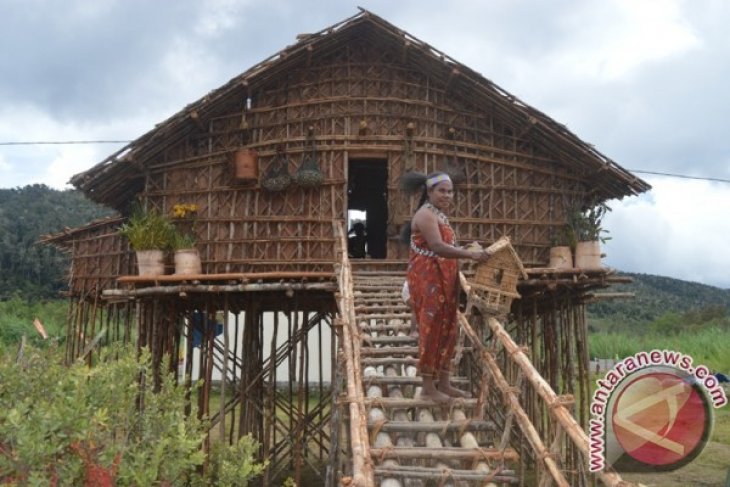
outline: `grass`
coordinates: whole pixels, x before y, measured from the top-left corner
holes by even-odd
[[[705,365],[712,370],[730,373],[730,331],[712,327],[689,331],[683,331],[676,334],[649,333],[645,334],[633,334],[609,332],[604,332],[591,334],[589,338],[590,356],[600,358],[624,358],[635,354],[640,351],[649,351],[653,349],[668,349],[684,353],[692,357],[695,365]]]
[[[4,301],[0,301],[0,346],[16,347],[24,334],[31,343],[37,346],[41,346],[43,341],[33,325],[34,318],[39,318],[50,338],[61,339],[65,336],[65,327],[68,304],[66,300],[39,301],[31,303],[17,297]]]

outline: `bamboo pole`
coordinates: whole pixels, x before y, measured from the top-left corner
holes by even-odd
[[[574,444],[581,452],[584,458],[589,458],[589,448],[588,437],[572,415],[562,403],[562,398],[557,395],[534,367],[527,356],[512,340],[499,321],[490,316],[487,321],[492,332],[504,347],[508,355],[523,371],[526,377],[532,384],[535,390],[548,406],[552,416],[558,421],[564,430],[569,436]],[[632,485],[622,480],[620,476],[615,473],[602,471],[596,474],[607,487],[625,487]],[[459,317],[462,326],[471,328],[464,316]],[[484,350],[485,357],[490,354]]]
[[[316,272],[312,271],[308,272],[303,271],[299,272],[293,272],[279,271],[275,272],[239,273],[188,274],[184,275],[133,276],[121,276],[116,279],[119,283],[168,282],[212,281],[217,280],[242,281],[244,282],[256,280],[307,279],[331,280],[335,277],[333,273],[329,272]]]
[[[514,417],[517,421],[525,437],[530,443],[536,455],[548,470],[559,487],[570,487],[554,459],[550,456],[549,452],[543,443],[538,432],[523,409],[518,398],[504,377],[494,357],[481,343],[476,334],[462,313],[458,313],[458,318],[461,325],[467,334],[471,338],[474,345],[480,352],[483,361],[491,373],[495,383],[502,393],[507,404],[514,413]],[[539,375],[533,368],[531,373]],[[489,317],[491,326],[491,320],[497,321]],[[525,374],[529,377],[529,372]]]
[[[312,290],[335,291],[337,287],[332,283],[312,283],[286,282],[284,283],[262,283],[230,285],[195,285],[195,284],[172,286],[158,286],[139,289],[114,289],[104,290],[102,294],[104,298],[123,297],[128,297],[130,298],[146,296],[193,293],[238,293],[252,291],[283,291]]]
[[[358,404],[360,397],[354,372],[352,344],[349,327],[346,323],[343,327],[343,346],[345,354],[345,362],[347,377],[347,388],[350,413],[350,429],[353,469],[353,481],[355,486],[365,486],[372,483],[368,478],[366,473],[365,458],[370,458],[365,456],[365,447],[364,442],[367,441],[361,434],[361,429],[359,425],[361,412]]]
[[[223,358],[220,397],[220,441],[224,441],[226,434],[226,414],[225,409],[228,377],[229,345],[229,327],[230,323],[229,318],[229,297],[226,293],[224,297],[224,316],[223,321],[224,325],[223,334]]]
[[[357,487],[370,487],[374,485],[372,470],[372,464],[368,439],[365,412],[359,380],[360,376],[357,372],[354,348],[360,346],[354,342],[352,328],[355,324],[354,315],[354,301],[352,287],[351,271],[347,254],[344,250],[346,248],[345,235],[341,225],[335,225],[335,229],[339,235],[341,244],[340,283],[340,305],[343,322],[343,345],[347,378],[347,387],[350,415],[350,433],[353,467],[353,484]]]

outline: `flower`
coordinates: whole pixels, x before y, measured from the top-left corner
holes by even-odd
[[[179,204],[175,204],[172,209],[172,216],[175,218],[185,218],[195,216],[199,207],[195,204],[187,204],[181,203]]]
[[[191,203],[179,203],[172,206],[171,212],[176,228],[172,241],[172,246],[174,250],[193,248],[195,244],[196,240],[195,220],[194,219],[197,215],[198,205]]]

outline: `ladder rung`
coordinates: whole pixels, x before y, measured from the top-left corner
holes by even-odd
[[[423,479],[432,479],[437,481],[443,479],[449,479],[462,482],[476,482],[481,486],[483,482],[488,480],[492,482],[501,484],[506,483],[511,484],[515,484],[519,483],[514,470],[501,470],[495,474],[494,471],[486,471],[455,469],[445,469],[437,467],[409,466],[376,466],[373,471],[376,477],[384,477],[412,478]]]
[[[393,345],[402,344],[407,344],[409,345],[418,343],[418,339],[408,336],[382,336],[374,337],[366,335],[362,335],[362,341],[372,345],[393,344]]]
[[[421,458],[428,459],[448,460],[491,459],[517,460],[519,457],[513,448],[508,448],[503,451],[493,448],[470,448],[448,447],[431,448],[429,447],[390,447],[388,448],[371,448],[371,456],[380,459],[392,458],[397,459],[417,459]]]
[[[407,376],[372,376],[370,377],[364,377],[362,382],[366,385],[413,385],[420,386],[422,383],[422,377],[420,376],[411,377]],[[469,384],[470,380],[464,377],[451,377],[451,384]]]
[[[378,407],[382,409],[400,409],[423,408],[440,408],[446,406],[453,409],[466,408],[473,408],[477,406],[477,398],[457,398],[453,399],[447,403],[440,403],[431,399],[419,398],[397,398],[385,397],[383,398],[365,398],[364,403],[370,407]]]
[[[422,432],[431,432],[476,431],[496,431],[496,426],[493,421],[479,420],[454,420],[450,421],[436,421],[432,422],[406,421],[386,421],[381,423],[377,422],[368,422],[368,429],[377,429],[384,432],[411,432],[415,433]]]

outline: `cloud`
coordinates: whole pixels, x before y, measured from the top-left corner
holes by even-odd
[[[651,0],[636,2],[630,0],[582,2],[562,18],[562,24],[570,43],[562,46],[553,59],[559,68],[582,78],[594,78],[603,82],[621,80],[641,69],[645,69],[652,63],[666,61],[696,49],[701,43],[693,27],[682,15],[681,1]]]
[[[15,187],[38,183],[58,188],[64,188],[69,179],[75,174],[90,168],[123,144],[96,144],[92,145],[25,145],[0,147],[0,160],[9,167],[6,171],[0,164],[0,187]],[[118,119],[111,119],[103,123],[87,123],[81,119],[68,124],[54,118],[34,105],[10,104],[0,107],[0,138],[5,141],[66,141],[122,139],[127,140],[132,135],[136,136],[149,129],[149,119],[145,117]]]
[[[650,180],[653,186],[651,194],[614,203],[614,209],[605,219],[604,226],[609,229],[612,239],[606,243],[606,264],[624,271],[668,275],[682,279],[730,288],[730,262],[727,258],[727,237],[730,233],[730,220],[726,218],[730,211],[729,188],[727,184],[673,179],[657,177]]]
[[[626,168],[730,178],[730,146],[726,142],[726,113],[730,113],[726,84],[730,76],[730,37],[726,33],[730,17],[730,1],[708,0],[700,5],[686,0],[557,0],[550,2],[455,0],[447,3],[430,0],[363,0],[361,5],[478,72],[561,123]],[[29,0],[4,4],[0,49],[0,141],[133,139],[240,73],[296,41],[296,34],[316,32],[357,13],[355,6],[338,0],[303,2],[291,0],[182,0],[174,2],[150,2],[143,0],[66,0]],[[660,273],[729,287],[722,238],[730,229],[722,220],[730,188],[726,185],[651,177],[655,189],[649,194],[615,203],[606,221],[613,237],[607,247],[607,263],[627,271]],[[0,188],[40,182],[62,188],[72,175],[92,167],[119,147],[106,145],[0,147]]]
[[[0,153],[0,174],[5,174],[9,173],[12,169],[12,165],[7,161],[6,161],[4,156]],[[3,176],[3,180],[4,179],[8,176]]]

